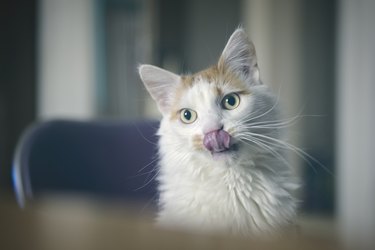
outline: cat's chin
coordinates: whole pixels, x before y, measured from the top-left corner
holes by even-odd
[[[226,150],[226,151],[219,152],[215,152],[211,153],[212,159],[215,161],[227,161],[232,159],[233,158],[233,154],[230,150]]]
[[[210,154],[212,158],[214,161],[218,161],[233,162],[236,158],[236,152],[237,152],[236,148],[232,147],[230,149],[218,152],[211,152]]]

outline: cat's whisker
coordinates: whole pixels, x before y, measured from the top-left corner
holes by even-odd
[[[252,117],[243,121],[244,125],[246,123],[250,124],[257,125],[265,124],[282,122],[298,120],[301,118],[311,116],[315,116],[313,115],[302,115],[305,106],[301,107],[298,113],[294,116],[289,118],[277,120],[269,121],[264,121],[254,122],[250,122],[256,119],[260,118],[273,110],[278,103],[279,101],[280,90],[279,89],[279,94],[277,97],[277,99],[274,104],[269,110],[262,114],[258,116],[254,117]]]
[[[255,133],[247,132],[242,132],[244,133],[237,134],[244,138],[249,139],[256,140],[263,143],[274,147],[287,149],[292,151],[295,153],[305,161],[307,162],[310,167],[315,171],[313,172],[317,172],[316,169],[311,163],[309,159],[312,158],[311,160],[315,162],[319,165],[325,170],[329,173],[332,174],[325,166],[316,159],[309,155],[307,153],[295,146],[286,142],[268,136]],[[258,136],[262,138],[258,138],[255,136]]]
[[[248,134],[249,134],[255,137],[260,137],[264,139],[263,141],[266,143],[270,144],[270,142],[265,140],[269,140],[275,142],[274,146],[275,145],[278,145],[284,148],[290,149],[291,150],[308,163],[311,168],[315,169],[315,168],[310,161],[310,160],[316,163],[317,164],[328,173],[333,176],[333,173],[318,160],[303,150],[291,144],[281,140],[275,138],[260,134],[248,132]]]
[[[134,121],[134,125],[137,130],[137,131],[142,138],[147,142],[155,146],[158,146],[158,143],[156,143],[145,137],[145,136],[139,128],[138,125],[137,127]]]
[[[144,181],[145,183],[148,179],[151,173],[155,172],[157,168],[156,166],[155,168],[154,168],[151,170],[146,172],[133,175],[126,177],[126,180],[132,180],[136,178],[140,178],[139,177],[147,175],[144,179]]]
[[[267,145],[258,140],[254,140],[249,138],[245,138],[241,140],[244,143],[251,146],[254,146],[247,142],[251,142],[253,143],[259,147],[264,149],[270,153],[277,158],[280,158],[288,167],[289,165],[289,163],[276,151]]]
[[[251,118],[258,113],[259,113],[259,110],[252,110],[252,111],[246,114],[235,123],[237,123],[242,124],[246,122],[249,118]]]
[[[324,115],[304,115],[298,114],[298,115],[288,118],[284,119],[269,121],[264,121],[252,123],[249,124],[259,125],[266,124],[282,123],[289,122],[293,122],[297,120],[299,120],[306,117],[321,117]]]
[[[146,172],[140,172],[142,171],[153,164],[154,163],[160,159],[158,158],[153,159],[150,163],[149,163],[145,166],[141,168],[141,169],[137,171],[137,174],[127,177],[128,180],[136,178],[147,174],[148,176],[144,179],[148,180],[147,179],[150,174],[151,173],[155,171],[158,167],[157,165],[153,166],[154,167],[150,170]]]
[[[131,177],[134,178],[141,176],[148,175],[146,178],[147,180],[149,176],[151,173],[152,173],[156,171],[157,171],[157,167],[154,167],[154,168],[146,172],[143,172],[133,176]]]
[[[250,136],[254,143],[255,138],[260,141],[269,145],[276,147],[280,147],[291,150],[297,154],[301,158],[308,163],[309,166],[316,172],[316,168],[312,165],[310,161],[312,161],[316,163],[326,171],[331,174],[332,174],[323,164],[313,157],[301,149],[293,145],[281,140],[265,135],[261,134],[253,133],[247,131],[242,134]],[[288,119],[272,121],[267,121],[250,124],[242,124],[236,128],[239,130],[246,130],[254,128],[265,129],[277,129],[293,125],[296,121],[305,116],[297,115]],[[257,126],[252,124],[264,124],[266,125]],[[274,142],[272,144],[270,140]],[[256,138],[257,136],[261,138]]]
[[[274,110],[277,106],[279,104],[280,96],[280,88],[279,90],[279,94],[278,92],[277,98],[272,107],[263,113],[257,116],[253,117],[250,119],[246,120],[247,122],[251,122],[250,121],[258,119],[268,114]]]
[[[238,124],[242,124],[247,122],[249,118],[250,119],[251,118],[256,114],[260,112],[257,110],[253,111],[252,111],[244,116],[245,117],[240,118],[237,122]]]
[[[283,119],[270,121],[266,121],[251,123],[246,124],[250,127],[261,125],[268,126],[275,126],[292,125],[294,124],[299,120],[306,116],[303,116],[298,115],[287,119]]]
[[[148,175],[145,179],[145,183],[140,187],[137,188],[133,191],[137,191],[143,188],[144,188],[153,182],[159,174],[160,172],[160,168],[157,166],[156,165],[153,169],[147,172],[138,174],[139,175],[133,176],[134,178],[140,176],[148,174]],[[183,162],[187,160],[187,158],[188,158],[186,154],[182,156],[176,152],[176,153],[170,155],[170,157],[179,162]],[[159,158],[155,159],[140,170],[147,168],[146,167],[150,165],[157,160],[159,160]],[[182,148],[182,147],[180,144],[176,143],[173,145],[177,146]],[[150,174],[154,174],[153,176],[149,178]]]
[[[264,149],[268,151],[274,156],[278,159],[280,159],[287,167],[291,168],[291,166],[289,162],[279,153],[274,149],[266,144],[264,142],[253,137],[244,137],[241,139],[239,139],[243,142],[248,145],[253,146],[245,141],[249,141],[252,142],[255,144]]]
[[[302,150],[293,145],[288,143],[284,141],[279,140],[272,137],[267,136],[260,134],[248,132],[245,132],[246,136],[253,138],[255,138],[260,141],[274,147],[286,149],[291,150],[297,154],[310,164],[309,160],[299,152],[295,150],[297,149],[302,151]],[[312,166],[310,166],[313,168],[316,168]],[[308,153],[303,152],[306,154]]]
[[[237,126],[243,129],[278,129],[290,127],[296,124],[297,121],[289,121],[291,122],[275,123],[260,125],[254,125],[252,124]]]
[[[146,165],[137,171],[137,173],[140,173],[141,172],[148,167],[160,159],[158,158],[156,158],[154,159]]]
[[[157,176],[159,175],[160,169],[157,169],[157,171],[152,178],[151,178],[144,184],[140,187],[133,190],[136,191],[137,191],[141,189],[146,187],[147,186],[153,181],[154,181]],[[147,178],[146,179],[147,181]]]
[[[151,203],[152,204],[156,205],[157,201],[156,203],[157,199],[156,199],[158,195],[156,192],[145,204],[140,210],[141,213],[144,213],[147,208],[150,207]]]
[[[321,115],[297,115],[295,116],[290,118],[278,120],[270,121],[265,121],[253,123],[245,124],[240,124],[235,127],[238,129],[279,129],[288,127],[292,126],[298,122],[301,119],[305,117],[321,117]]]
[[[300,114],[289,118],[277,120],[269,121],[264,121],[252,123],[248,123],[248,126],[261,125],[282,125],[289,124],[293,125],[294,124],[301,119],[307,117],[322,117],[319,115],[302,115]]]

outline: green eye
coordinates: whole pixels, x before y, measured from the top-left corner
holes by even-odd
[[[232,110],[238,107],[240,103],[240,96],[239,98],[238,94],[232,93],[225,96],[222,101],[222,106],[223,108],[228,110]]]
[[[183,123],[189,124],[194,122],[197,118],[197,113],[194,111],[190,109],[182,109],[180,112],[180,118]]]

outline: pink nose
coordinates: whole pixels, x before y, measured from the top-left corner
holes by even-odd
[[[221,130],[217,130],[206,133],[203,140],[203,143],[206,149],[212,152],[221,152],[226,150],[229,149],[230,145],[231,136],[225,131],[220,129]]]

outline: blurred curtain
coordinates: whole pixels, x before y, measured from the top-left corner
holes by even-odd
[[[107,84],[107,105],[104,115],[119,117],[126,119],[138,119],[144,117],[145,113],[146,94],[137,72],[137,68],[140,63],[151,63],[151,52],[153,41],[153,29],[154,25],[151,21],[153,17],[152,1],[108,1],[106,13],[106,36]]]

